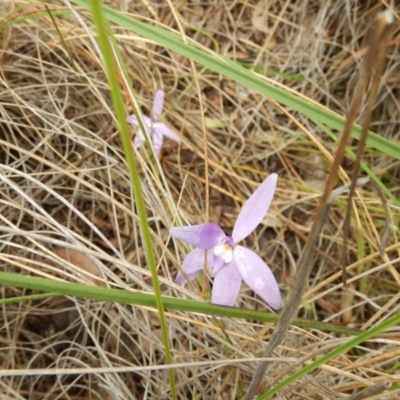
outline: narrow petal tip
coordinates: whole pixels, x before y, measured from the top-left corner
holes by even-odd
[[[164,91],[160,89],[155,93],[155,95],[153,101],[152,110],[153,116],[152,114],[153,120],[156,120],[161,116],[163,108],[164,100]]]
[[[278,176],[276,173],[272,173],[266,178],[247,200],[243,206],[238,216],[232,233],[232,237],[235,243],[237,243],[245,238],[258,226],[265,216],[270,206],[276,189]]]

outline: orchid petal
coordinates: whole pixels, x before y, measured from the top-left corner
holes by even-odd
[[[180,139],[178,135],[174,132],[167,126],[163,123],[157,122],[159,123],[155,123],[155,126],[154,130],[158,132],[160,134],[178,143],[180,142]]]
[[[182,264],[182,269],[190,280],[194,279],[203,268],[205,261],[205,250],[197,248],[190,252],[185,258]],[[175,282],[181,284],[186,283],[186,277],[179,271],[175,279]],[[212,264],[213,260],[213,256],[211,252],[207,252],[207,267],[210,268]]]
[[[212,303],[227,306],[233,306],[239,293],[241,285],[241,277],[239,272],[233,262],[222,267],[219,271],[215,276],[212,291]]]
[[[249,235],[261,222],[268,210],[272,201],[276,188],[278,175],[274,173],[267,177],[249,198],[243,206],[239,214],[232,232],[232,237],[235,243],[239,242]]]
[[[221,268],[223,268],[227,265],[226,264],[223,259],[214,255],[213,265],[212,266],[212,270],[210,274],[211,277],[215,277],[217,275]],[[210,252],[211,253],[212,253],[211,249]]]
[[[241,246],[236,246],[234,250],[234,262],[242,278],[248,286],[264,300],[268,304],[274,309],[277,310],[281,308],[281,296],[279,287],[270,269],[267,265],[256,253]]]
[[[129,116],[126,119],[127,122],[136,126],[139,126],[139,123],[137,117],[133,114]],[[150,128],[152,124],[152,120],[146,115],[142,115],[142,118],[145,125]]]
[[[129,123],[137,126],[138,125],[138,121],[136,116],[132,114],[133,115],[129,115],[126,119],[127,122]]]
[[[169,230],[171,235],[176,238],[192,245],[195,247],[206,250],[210,249],[224,242],[226,236],[222,229],[218,225],[211,223],[206,223],[204,224],[181,227],[173,227]]]
[[[157,90],[153,100],[152,111],[152,117],[155,122],[160,116],[161,116],[163,108],[164,98],[164,91],[162,90]]]

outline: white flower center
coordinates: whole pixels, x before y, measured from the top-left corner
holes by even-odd
[[[215,247],[213,251],[213,254],[218,257],[222,258],[225,263],[230,263],[233,259],[233,253],[232,249],[229,245],[225,244],[226,245],[220,245]]]

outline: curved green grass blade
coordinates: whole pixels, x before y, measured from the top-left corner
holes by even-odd
[[[30,301],[29,302],[40,300],[44,300],[49,298],[53,298],[59,296],[57,293],[42,293],[38,294],[33,294],[22,296],[6,298],[0,299],[0,305],[11,304],[12,304]]]
[[[115,62],[111,48],[110,39],[110,29],[108,21],[104,21],[102,2],[97,0],[91,0],[91,8],[93,19],[95,23],[98,35],[98,42],[101,49],[104,64],[110,86],[111,95],[120,131],[120,136],[128,166],[131,183],[134,195],[136,210],[139,218],[140,224],[141,237],[147,262],[151,275],[156,304],[163,341],[165,356],[167,364],[173,365],[173,359],[171,351],[170,342],[164,309],[158,277],[157,267],[151,237],[141,186],[137,164],[133,154],[132,146],[126,120],[126,115],[118,78],[115,69]],[[174,373],[173,369],[168,369],[168,372],[172,399],[177,399],[176,387]]]

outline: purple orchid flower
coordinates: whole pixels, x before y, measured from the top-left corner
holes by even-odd
[[[163,90],[158,90],[154,97],[152,108],[152,113],[151,117],[144,115],[142,117],[148,131],[153,142],[154,148],[156,155],[159,155],[162,147],[164,136],[176,142],[180,143],[180,138],[165,124],[157,120],[162,114],[164,99],[164,94]],[[140,127],[134,140],[134,144],[137,149],[145,140],[145,136]],[[136,126],[140,126],[135,115],[131,115],[127,118],[127,122]]]
[[[261,222],[269,208],[273,198],[277,183],[277,174],[273,173],[260,185],[243,206],[235,223],[231,237],[226,236],[222,229],[214,223],[208,223],[191,226],[170,228],[171,236],[190,244],[195,247],[185,258],[182,265],[182,269],[185,275],[178,271],[176,283],[186,283],[186,277],[190,280],[194,279],[203,268],[205,262],[214,280],[212,292],[212,303],[229,306],[233,305],[239,293],[242,280],[269,305],[276,310],[281,308],[281,296],[278,285],[270,269],[262,259],[255,252],[236,244],[248,236]]]

